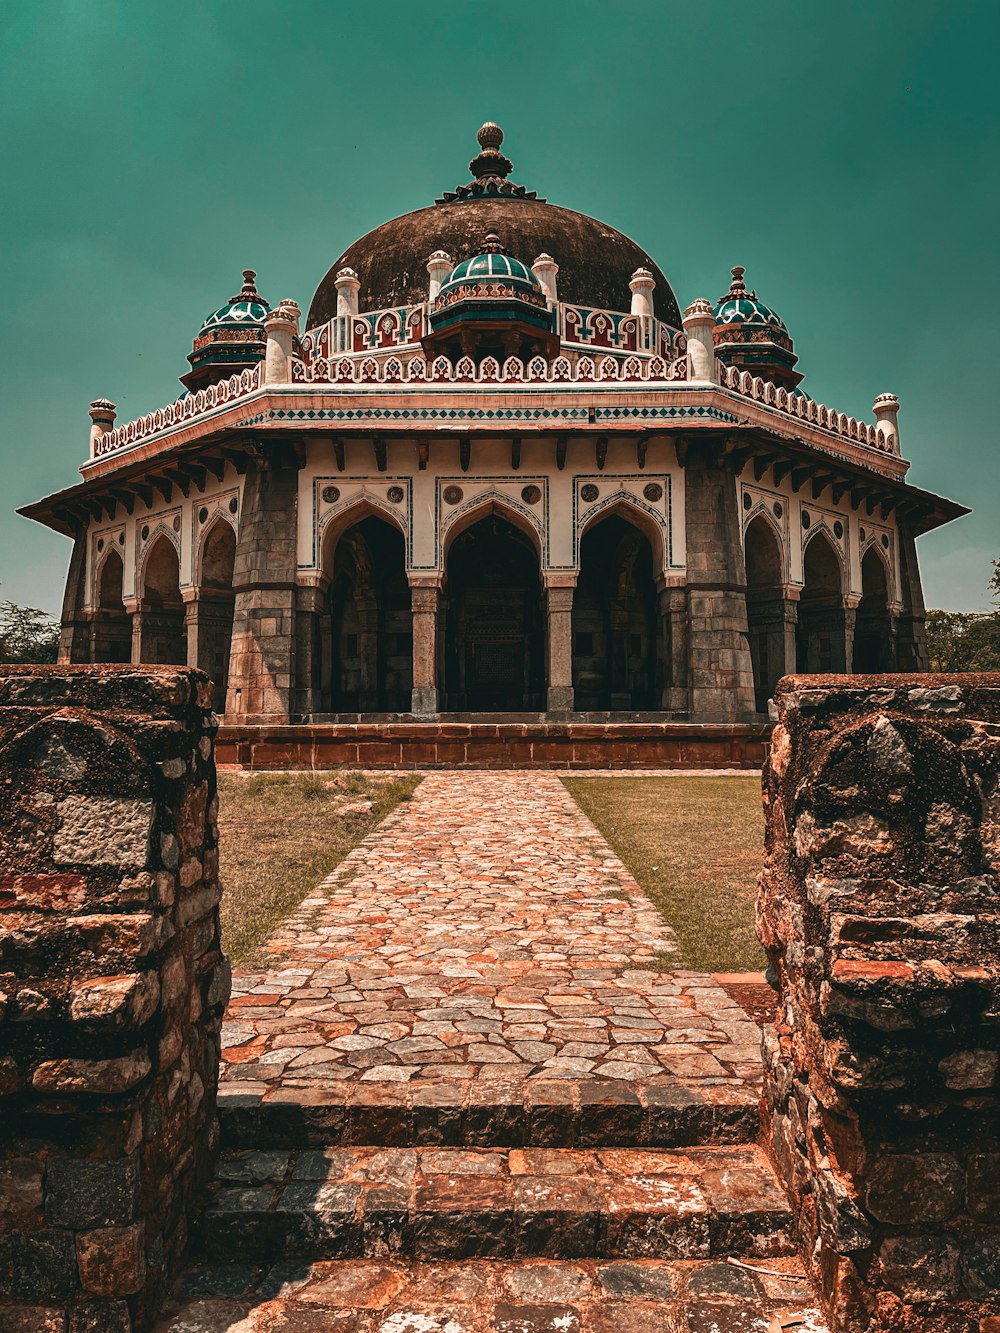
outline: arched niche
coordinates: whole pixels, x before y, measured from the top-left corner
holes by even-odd
[[[197,607],[197,665],[211,677],[215,686],[214,707],[220,713],[225,713],[235,600],[233,582],[236,548],[236,534],[232,525],[223,516],[217,516],[202,537],[198,566]]]
[[[746,527],[744,539],[748,628],[757,711],[765,713],[776,684],[789,668],[786,658],[786,604],[783,588],[783,561],[780,535],[768,517],[759,512]]]
[[[855,627],[853,671],[860,673],[890,672],[896,670],[896,660],[893,625],[890,613],[889,570],[876,546],[869,546],[864,552],[861,563],[862,597],[858,607]]]
[[[649,535],[633,521],[627,511],[609,512],[585,529],[580,545],[580,572],[574,595],[572,621],[574,706],[579,711],[645,711],[658,709],[662,695],[662,678],[655,553]]]
[[[99,569],[97,577],[97,605],[92,626],[92,661],[100,663],[123,663],[131,660],[131,622],[123,602],[124,565],[119,551],[113,547],[108,552]]]
[[[847,634],[843,591],[844,573],[841,558],[828,534],[821,527],[811,537],[804,551],[803,562],[804,583],[798,606],[797,644],[797,671],[811,673],[844,673],[847,669]]]
[[[179,585],[179,558],[175,545],[164,532],[153,539],[142,563],[140,589],[140,662],[185,665],[187,661],[184,608]]]
[[[444,598],[444,707],[446,711],[505,712],[541,712],[545,706],[545,619],[543,610],[538,549],[530,536],[500,512],[488,513],[464,528],[447,546]]]
[[[410,588],[407,580],[405,538],[394,522],[376,509],[357,512],[354,522],[339,522],[324,535],[323,566],[326,589],[319,625],[319,644],[314,656],[317,665],[320,711],[340,714],[409,712],[412,689],[412,620]]]

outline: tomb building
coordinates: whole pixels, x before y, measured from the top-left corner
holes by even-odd
[[[686,724],[759,722],[778,678],[787,672],[916,671],[927,667],[916,537],[968,511],[908,483],[893,394],[877,397],[872,421],[859,421],[808,396],[788,328],[733,269],[729,289],[715,303],[695,298],[683,311],[654,257],[611,227],[514,184],[498,126],[483,125],[468,182],[353,242],[322,277],[304,320],[294,300],[265,301],[248,269],[241,290],[199,327],[179,399],[134,421],[118,422],[113,402],[96,398],[82,480],[20,511],[72,539],[59,653],[63,662],[189,663],[210,672],[225,721],[261,724],[504,716],[595,721],[662,719]]]

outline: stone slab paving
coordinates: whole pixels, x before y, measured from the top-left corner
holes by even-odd
[[[738,1267],[726,1262],[614,1261],[551,1262],[543,1259],[516,1262],[488,1261],[409,1263],[390,1260],[286,1263],[259,1268],[248,1265],[204,1266],[189,1273],[179,1297],[157,1327],[156,1333],[827,1333],[797,1260],[772,1258],[764,1265]]]
[[[671,968],[676,941],[636,883],[553,773],[430,772],[414,795],[343,861],[268,942],[268,967],[238,972],[223,1034],[223,1100],[297,1098],[342,1084],[347,1098],[358,1085],[383,1085],[474,1084],[510,1091],[532,1082],[618,1085],[623,1088],[685,1086],[719,1098],[720,1089],[746,1090],[760,1075],[759,1030],[711,977]]]

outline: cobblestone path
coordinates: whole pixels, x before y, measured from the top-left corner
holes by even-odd
[[[759,1030],[708,976],[667,968],[676,950],[673,934],[554,774],[509,772],[439,772],[425,776],[414,798],[365,839],[270,940],[268,968],[238,973],[223,1035],[226,1090],[263,1095],[341,1082],[369,1084],[529,1080],[744,1086],[759,1074]]]

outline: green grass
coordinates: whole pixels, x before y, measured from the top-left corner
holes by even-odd
[[[754,931],[756,882],[763,855],[763,821],[759,780],[752,777],[703,777],[609,778],[564,778],[567,789],[613,848],[678,937],[682,965],[700,971],[760,971],[767,963]]]
[[[375,828],[401,801],[409,800],[420,780],[417,774],[373,776],[356,773],[333,772],[314,774],[219,774],[220,875],[223,891],[221,907],[222,945],[235,965],[250,963],[274,929],[322,879],[332,872],[348,852]],[[372,809],[351,811],[343,807],[372,801]]]

